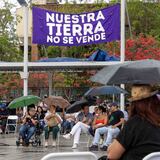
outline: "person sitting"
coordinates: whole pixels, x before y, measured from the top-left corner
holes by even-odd
[[[7,106],[4,106],[0,108],[0,132],[1,134],[6,132],[5,131],[8,115],[9,117],[9,112],[7,108],[5,107]]]
[[[22,122],[23,123],[19,130],[19,134],[22,138],[24,147],[25,146],[28,146],[29,145],[29,141],[31,137],[32,137],[35,132],[37,123],[38,122],[37,120],[35,106],[33,103],[32,105],[30,105],[28,106],[26,114],[23,119]]]
[[[130,115],[129,119],[126,123],[118,136],[108,148],[107,153],[109,159],[132,160],[141,160],[147,155],[153,152],[159,152],[160,150],[160,101],[159,96],[156,91],[152,92],[152,87],[149,85],[133,85],[131,91],[131,98],[129,99],[131,102]]]
[[[63,121],[62,126],[62,133],[67,134],[65,133],[69,133],[75,124],[76,120],[77,113],[70,114],[66,114],[65,112]]]
[[[44,126],[45,134],[45,147],[48,147],[48,144],[49,134],[52,130],[52,135],[53,141],[52,146],[55,147],[56,147],[56,143],[57,135],[60,129],[59,125],[62,123],[62,119],[58,113],[56,113],[56,107],[55,105],[51,105],[49,108],[49,110],[46,114],[44,120],[46,124],[45,128]]]
[[[108,119],[108,117],[106,113],[106,109],[101,105],[97,107],[97,113],[95,114],[94,119],[92,125],[89,129],[89,133],[94,137],[94,134],[96,129],[107,125]]]
[[[118,109],[118,107],[117,103],[113,103],[115,102],[111,103],[109,107],[110,107],[110,110],[111,114],[109,116],[109,123],[108,125],[110,126],[106,126],[99,128],[96,129],[94,138],[92,144],[92,146],[88,148],[90,149],[88,150],[95,151],[93,150],[97,151],[98,149],[98,145],[100,138],[100,136],[104,134],[105,136],[106,134],[106,139],[103,143],[102,147],[100,148],[102,151],[107,150],[107,148],[111,143],[114,137],[116,137],[119,133],[121,129],[121,127],[124,122],[124,116],[123,112]]]
[[[90,128],[91,125],[93,120],[93,116],[92,113],[89,113],[89,108],[87,104],[84,104],[82,107],[82,111],[78,114],[76,123],[73,127],[70,133],[69,133],[65,135],[62,136],[66,139],[70,139],[73,136],[74,137],[72,149],[76,149],[78,146],[81,132],[87,133],[89,128]]]
[[[45,114],[41,106],[37,106],[36,114],[38,122],[37,127],[37,133],[39,133],[39,135],[43,132],[45,124],[44,120]]]
[[[94,108],[94,112],[92,113],[94,117],[98,115],[98,106],[95,106]]]
[[[18,117],[18,122],[16,123],[21,124],[23,123],[23,108],[17,108],[16,110],[16,114]]]

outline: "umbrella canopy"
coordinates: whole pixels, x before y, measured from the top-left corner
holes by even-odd
[[[87,91],[84,96],[96,96],[100,95],[115,94],[119,94],[124,93],[122,94],[127,94],[127,91],[117,86],[102,86],[100,87],[92,88]]]
[[[107,67],[106,67],[101,70],[96,74],[92,77],[91,76],[91,81],[96,82],[103,84],[155,84],[160,83],[160,61],[156,60],[141,60],[139,61],[125,62],[125,63],[114,65]]]
[[[23,96],[15,99],[11,102],[10,103],[8,106],[8,108],[12,109],[17,108],[23,107],[26,106],[33,104],[37,104],[41,99],[40,97],[32,95],[27,95],[29,96]]]
[[[70,104],[67,100],[60,96],[49,96],[49,97],[44,99],[43,102],[48,106],[52,105],[59,106],[61,108],[68,108],[66,107],[70,106]]]
[[[95,99],[89,98],[91,99],[86,100],[88,99],[83,99],[79,101],[74,102],[73,104],[68,107],[66,112],[69,113],[73,113],[77,112],[81,110],[81,107],[86,105],[89,106],[94,104],[95,103]]]

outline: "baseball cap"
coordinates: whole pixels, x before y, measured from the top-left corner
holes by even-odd
[[[118,107],[118,104],[115,102],[113,102],[109,104],[109,107],[115,106]]]

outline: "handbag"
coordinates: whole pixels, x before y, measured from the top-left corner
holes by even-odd
[[[50,127],[57,126],[58,124],[57,119],[54,117],[50,118],[47,122],[47,126]]]

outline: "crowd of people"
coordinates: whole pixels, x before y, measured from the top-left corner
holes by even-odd
[[[131,92],[132,97],[129,99],[130,103],[126,105],[126,110],[120,110],[119,106],[116,102],[109,103],[103,102],[98,104],[94,107],[94,111],[92,114],[89,110],[89,107],[87,103],[85,103],[81,106],[81,110],[78,112],[70,114],[66,113],[64,109],[61,110],[63,111],[58,113],[57,106],[53,105],[48,106],[47,110],[40,106],[36,106],[33,104],[28,106],[26,114],[23,117],[22,110],[17,110],[17,114],[19,118],[19,122],[21,125],[19,131],[19,135],[22,139],[24,146],[28,146],[30,139],[34,134],[38,124],[44,132],[45,140],[44,146],[47,147],[50,143],[49,134],[52,133],[52,146],[56,148],[56,140],[59,133],[63,135],[63,139],[64,138],[68,140],[72,138],[73,142],[72,149],[75,149],[79,147],[80,139],[82,133],[86,133],[93,137],[92,145],[87,150],[94,151],[99,151],[97,150],[107,151],[107,156],[105,155],[101,158],[102,160],[109,159],[135,160],[140,160],[146,155],[152,152],[160,151],[160,99],[157,91],[153,93],[149,85],[134,85]]]
[[[29,145],[29,140],[33,135],[35,133],[36,127],[39,123],[42,128],[43,128],[45,139],[44,147],[48,147],[50,142],[49,137],[51,131],[52,135],[52,146],[55,147],[56,145],[56,141],[58,133],[62,134],[65,139],[73,138],[73,144],[72,149],[78,148],[79,143],[81,134],[86,133],[93,137],[92,147],[91,145],[88,150],[94,151],[98,151],[99,142],[102,136],[104,141],[102,147],[101,145],[100,149],[105,151],[112,141],[118,134],[120,131],[122,126],[125,122],[124,118],[124,111],[120,110],[118,104],[114,102],[108,104],[102,103],[94,107],[94,113],[89,112],[89,107],[87,102],[81,105],[81,110],[78,112],[70,114],[66,113],[64,109],[61,110],[61,112],[56,112],[58,111],[56,106],[52,105],[49,106],[47,111],[43,111],[43,107],[32,105],[28,106],[27,112],[24,117],[19,117],[22,124],[19,130],[19,134],[22,139],[24,147]],[[125,111],[126,113],[128,116],[128,112]]]

